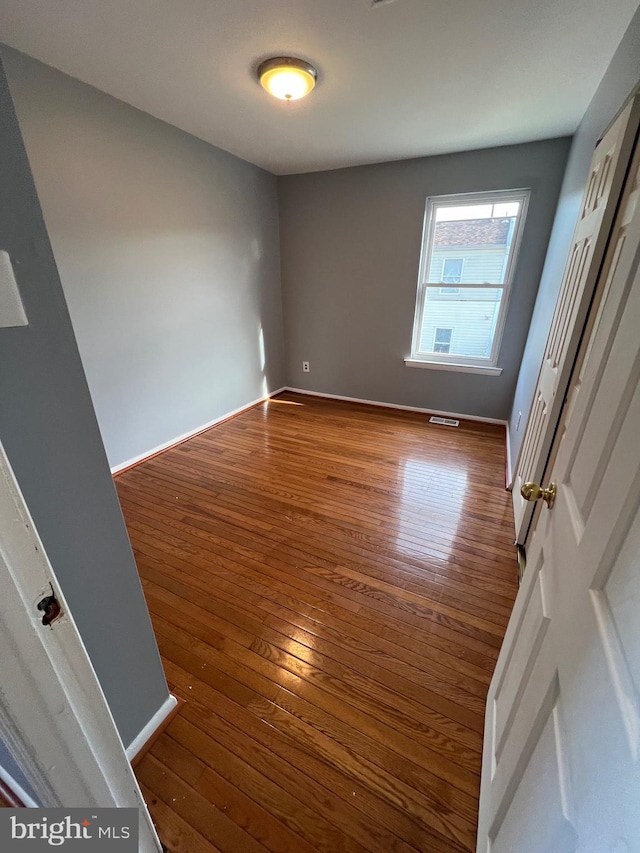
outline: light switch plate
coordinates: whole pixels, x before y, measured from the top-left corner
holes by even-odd
[[[16,280],[10,256],[6,251],[0,249],[0,328],[27,326],[28,322]]]

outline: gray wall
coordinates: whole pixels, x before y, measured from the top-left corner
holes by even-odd
[[[3,49],[7,74],[110,464],[117,466],[260,397],[284,384],[276,179],[269,174],[125,104],[8,48]]]
[[[106,458],[65,301],[4,74],[0,64],[0,247],[11,255],[29,323],[26,327],[0,328],[0,436],[49,557],[68,600],[125,744],[135,737],[167,697],[168,692],[135,565]]]
[[[570,142],[565,139],[279,178],[282,277],[288,385],[305,389],[373,400],[501,419],[508,418]],[[499,361],[504,373],[497,377],[405,367],[403,360],[410,352],[425,200],[430,195],[515,188],[532,187],[531,201]],[[301,361],[310,360],[311,373],[303,375]]]
[[[635,15],[574,137],[561,192],[547,256],[516,389],[509,425],[512,460],[514,467],[521,447],[527,417],[531,407],[539,370],[583,194],[594,149],[598,140],[640,78],[640,8]],[[516,427],[519,411],[523,416],[518,431]]]

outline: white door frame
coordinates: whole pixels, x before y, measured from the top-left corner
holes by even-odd
[[[526,480],[541,483],[548,468],[553,442],[574,364],[583,335],[591,303],[600,274],[640,122],[640,92],[637,88],[625,102],[598,142],[591,163],[588,185],[585,190],[554,313],[520,449],[513,468],[512,488],[517,544],[526,545],[531,539],[539,511],[521,497],[520,488]]]
[[[140,815],[140,852],[155,853],[162,848],[104,695],[69,608],[50,564],[4,450],[0,443],[0,619],[3,647],[0,657],[0,735],[31,784],[42,807],[137,807]],[[38,601],[53,593],[61,606],[61,616],[47,627],[42,624],[42,614],[37,608]]]
[[[640,713],[639,686],[640,634],[637,629],[637,603],[640,598],[640,457],[638,439],[640,424],[640,142],[632,160],[552,451],[549,478],[558,490],[554,501],[542,514],[531,541],[529,561],[488,691],[477,852],[501,851],[640,851]]]

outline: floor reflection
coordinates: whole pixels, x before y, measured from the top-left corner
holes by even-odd
[[[428,459],[414,457],[404,460],[401,471],[402,483],[402,503],[398,512],[395,542],[399,552],[416,556],[424,554],[424,530],[432,526],[438,528],[434,538],[434,548],[440,552],[440,559],[445,560],[450,556],[456,541],[467,492],[468,471],[466,467],[456,465],[455,460],[449,459],[445,462],[438,462]]]

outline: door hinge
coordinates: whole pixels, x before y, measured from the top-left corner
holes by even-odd
[[[524,577],[526,566],[526,551],[524,546],[517,543],[515,543],[517,548],[518,574],[519,583],[522,583]]]

